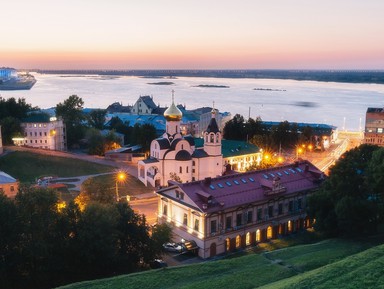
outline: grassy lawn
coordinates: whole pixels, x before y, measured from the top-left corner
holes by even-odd
[[[366,288],[384,288],[384,245],[380,245],[367,250],[347,257],[323,267],[286,279],[275,282],[262,287],[264,289],[274,289],[293,288],[297,289],[312,288],[320,289],[337,288]]]
[[[119,182],[117,183],[118,187],[118,191],[120,196],[126,196],[124,195],[135,196],[140,194],[149,193],[153,193],[154,189],[150,187],[147,187],[141,182],[136,178],[128,174],[124,182]],[[110,175],[103,175],[97,176],[92,178],[95,182],[107,184],[108,188],[112,190],[114,195],[116,188],[116,174],[112,174]]]
[[[367,250],[374,242],[331,239],[308,245],[299,245],[261,254],[251,254],[236,258],[232,258],[216,261],[212,261],[186,266],[164,268],[147,272],[117,276],[119,277],[77,283],[61,287],[69,289],[89,288],[93,289],[106,288],[116,289],[121,288],[220,288],[253,288],[264,286],[263,288],[384,288],[384,244]]]
[[[46,175],[52,175],[62,177],[71,177],[101,173],[114,171],[115,168],[108,166],[87,162],[82,160],[67,158],[50,156],[28,152],[15,151],[0,158],[0,170],[4,171],[22,182],[34,182],[36,178]]]

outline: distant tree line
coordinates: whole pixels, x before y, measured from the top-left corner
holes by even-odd
[[[0,191],[0,288],[50,288],[65,284],[83,280],[106,277],[148,269],[148,264],[155,258],[161,255],[163,242],[169,241],[171,230],[167,225],[157,225],[151,232],[144,215],[137,215],[126,202],[116,203],[113,198],[101,197],[101,189],[97,194],[89,183],[88,185],[86,205],[81,208],[74,202],[70,202],[68,206],[61,208],[57,193],[49,189],[41,188],[21,188],[14,200],[9,199]]]
[[[328,236],[340,236],[349,237],[364,236],[384,231],[384,148],[365,144],[344,153],[341,157],[330,170],[329,174],[319,191],[312,195],[309,199],[309,215],[316,220],[314,225],[316,229],[323,232]]]
[[[304,127],[300,132],[297,125],[297,124],[286,121],[280,122],[277,126],[268,127],[264,124],[261,118],[254,119],[250,118],[246,121],[242,115],[236,114],[231,120],[226,123],[223,129],[223,138],[231,140],[247,140],[252,143],[261,148],[273,151],[277,151],[281,148],[286,149],[295,147],[298,143],[303,144],[308,144],[312,142],[314,134],[313,129],[309,126]]]

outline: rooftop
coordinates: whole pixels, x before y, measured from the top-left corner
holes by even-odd
[[[323,173],[308,161],[303,161],[292,164],[274,168],[263,170],[236,174],[214,178],[206,178],[205,180],[186,183],[172,183],[181,189],[196,205],[196,210],[206,213],[212,213],[221,210],[232,208],[238,208],[247,204],[260,202],[264,202],[271,198],[279,197],[315,189],[317,189],[324,178]],[[165,193],[170,187],[159,190],[157,193],[169,197]]]

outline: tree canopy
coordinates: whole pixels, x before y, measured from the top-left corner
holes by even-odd
[[[79,140],[83,138],[85,131],[85,126],[84,122],[86,118],[83,112],[83,108],[84,102],[81,98],[76,95],[72,95],[67,99],[63,102],[56,105],[56,116],[62,118],[66,126],[67,136],[67,146],[72,148],[74,144],[78,143]]]
[[[331,236],[339,235],[348,236],[352,236],[362,234],[371,234],[376,232],[379,226],[384,224],[383,213],[383,186],[384,148],[370,145],[362,145],[345,153],[330,170],[329,176],[324,183],[321,189],[310,197],[309,202],[309,214],[316,219],[315,228],[320,230]]]
[[[50,189],[22,187],[14,200],[8,199],[0,189],[0,283],[2,288],[50,288],[65,284],[83,280],[106,277],[116,274],[124,274],[139,270],[155,258],[160,256],[163,242],[169,241],[170,231],[162,225],[152,234],[144,216],[134,212],[128,203],[116,203],[101,197],[103,188],[96,192],[99,196],[88,203],[81,209],[73,201],[63,208],[58,207],[59,198],[57,192]],[[96,190],[90,186],[89,190]]]

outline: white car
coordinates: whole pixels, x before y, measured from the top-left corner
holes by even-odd
[[[182,250],[182,246],[180,244],[172,243],[165,243],[164,245],[163,243],[163,247],[166,251],[173,252],[181,252]]]

